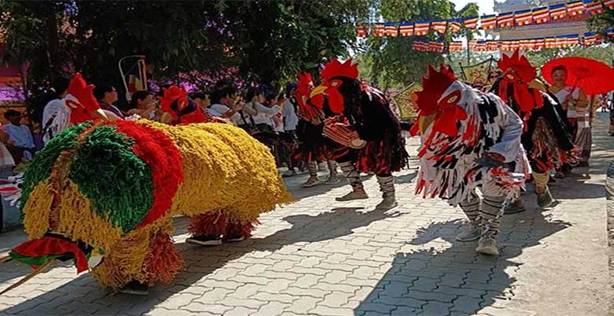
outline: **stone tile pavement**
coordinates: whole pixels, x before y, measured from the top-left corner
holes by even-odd
[[[186,268],[173,284],[156,286],[146,298],[106,293],[87,273],[76,276],[74,266],[62,265],[36,277],[21,287],[0,297],[0,315],[87,315],[352,315],[607,315],[609,301],[613,293],[608,273],[604,184],[605,169],[614,152],[614,140],[606,135],[605,118],[602,114],[594,132],[594,151],[591,167],[577,170],[576,174],[552,184],[552,192],[561,201],[554,209],[541,212],[536,210],[535,197],[530,186],[525,198],[528,212],[505,217],[501,237],[502,254],[497,258],[475,255],[475,243],[461,243],[453,241],[463,220],[462,212],[436,200],[423,200],[413,195],[415,163],[396,176],[400,206],[386,213],[374,210],[379,198],[375,179],[367,177],[366,186],[371,199],[343,204],[333,198],[343,194],[349,189],[343,185],[300,188],[304,175],[288,179],[288,184],[299,201],[262,216],[260,225],[251,239],[238,243],[209,248],[186,244],[185,219],[178,219],[175,240],[186,261]],[[0,265],[0,290],[29,272],[25,267],[10,262]],[[0,253],[26,238],[20,231],[0,235]],[[411,139],[410,147],[415,150],[417,140]]]

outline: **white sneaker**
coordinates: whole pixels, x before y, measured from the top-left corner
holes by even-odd
[[[398,206],[398,203],[394,195],[390,195],[392,196],[388,196],[384,197],[382,201],[377,205],[375,209],[378,210],[389,210]]]
[[[339,201],[348,201],[362,199],[366,199],[369,197],[368,196],[364,190],[362,190],[354,191],[354,190],[349,193],[341,197],[338,197],[334,200]]]
[[[455,237],[456,241],[465,242],[474,241],[479,239],[481,234],[479,227],[471,223],[467,223],[464,227],[462,232]]]
[[[485,234],[487,235],[482,236],[479,241],[476,250],[477,253],[494,256],[498,256],[499,252],[497,247],[497,243],[496,239],[489,234]]]
[[[218,236],[194,236],[187,238],[185,242],[195,244],[206,246],[217,246],[222,244],[222,239]]]
[[[240,236],[236,237],[232,237],[225,240],[228,242],[238,242],[242,241],[246,239],[244,236]]]

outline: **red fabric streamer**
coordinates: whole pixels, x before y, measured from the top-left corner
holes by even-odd
[[[78,273],[88,270],[88,262],[86,257],[82,250],[74,243],[67,240],[51,236],[45,236],[41,238],[24,242],[11,250],[16,253],[22,256],[31,257],[36,257],[54,255],[62,255],[71,254],[75,260],[75,265]]]
[[[187,114],[180,116],[177,122],[178,125],[182,125],[196,123],[205,123],[209,121],[209,119],[208,115],[203,112],[201,108],[197,108],[196,110]]]
[[[147,284],[152,285],[158,282],[166,283],[170,283],[174,280],[176,275],[183,266],[184,262],[174,246],[171,238],[168,234],[161,232],[157,232],[152,238],[150,242],[150,252],[147,256],[144,263],[144,269],[147,276]]]
[[[150,209],[137,228],[144,226],[163,216],[170,208],[174,197],[179,186],[183,180],[183,167],[181,154],[170,137],[158,130],[148,126],[126,121],[114,121],[106,124],[116,127],[118,131],[135,140],[132,151],[147,164],[148,164],[152,172],[152,176],[154,200]]]
[[[257,220],[251,222],[243,223],[232,216],[229,212],[223,210],[219,210],[192,217],[187,230],[194,236],[222,236],[226,239],[240,237],[250,237],[255,224],[259,224]]]
[[[200,215],[193,216],[188,227],[188,231],[195,236],[220,236],[224,234],[229,220],[227,214],[221,210],[217,211],[213,211]]]

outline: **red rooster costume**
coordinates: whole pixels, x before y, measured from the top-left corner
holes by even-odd
[[[477,252],[492,255],[498,255],[496,239],[499,230],[500,218],[505,200],[517,197],[530,168],[520,141],[522,130],[522,122],[518,115],[497,96],[483,93],[457,80],[450,67],[442,65],[439,72],[430,67],[422,82],[423,90],[417,93],[417,105],[419,109],[418,124],[414,125],[413,133],[422,135],[422,145],[419,152],[420,164],[416,192],[421,193],[426,197],[439,197],[447,200],[453,205],[459,204],[467,216],[470,222],[466,230],[456,238],[460,241],[471,241],[479,239]],[[481,198],[474,192],[478,186],[483,194]]]
[[[307,73],[300,73],[298,77],[296,95],[298,110],[299,122],[297,128],[297,137],[299,141],[299,145],[294,156],[296,160],[306,161],[310,177],[303,185],[305,187],[311,187],[321,183],[317,176],[318,166],[318,161],[327,161],[330,173],[328,183],[334,183],[337,179],[336,163],[333,159],[333,152],[340,146],[327,138],[323,136],[324,121],[326,116],[327,108],[324,106],[325,100],[323,95],[318,95],[313,98],[309,98],[314,86],[311,74]]]
[[[207,115],[198,105],[188,98],[188,93],[184,88],[177,86],[171,86],[168,88],[163,90],[163,96],[160,98],[161,110],[170,115],[171,119],[169,123],[172,125],[181,125],[193,123],[205,123],[210,121]]]
[[[563,119],[559,116],[560,106],[555,98],[542,91],[538,88],[539,84],[535,81],[536,71],[525,56],[521,56],[517,50],[510,56],[504,55],[498,64],[504,75],[493,86],[493,92],[503,99],[524,121],[524,128],[522,136],[522,143],[527,152],[531,166],[536,187],[537,200],[540,207],[549,207],[554,201],[548,188],[549,172],[561,167],[563,163],[561,157],[565,157],[567,152],[573,149],[573,143],[568,134],[566,124]],[[525,210],[519,198],[515,203],[506,209],[506,213],[514,213]]]
[[[338,154],[336,158],[340,165],[353,190],[348,194],[336,200],[343,201],[368,198],[366,194],[359,176],[360,172],[372,172],[376,174],[380,189],[383,193],[383,200],[376,208],[381,209],[389,209],[397,206],[392,172],[398,171],[407,163],[408,155],[405,149],[405,141],[401,134],[401,130],[399,121],[392,111],[382,92],[361,83],[358,79],[359,74],[357,65],[348,60],[342,63],[335,59],[325,65],[320,74],[322,84],[313,90],[311,97],[316,98],[325,93],[329,108],[333,116],[326,120],[324,130],[326,136],[350,148]]]

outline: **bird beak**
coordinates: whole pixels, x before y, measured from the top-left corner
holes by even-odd
[[[535,79],[528,83],[528,87],[530,88],[534,88],[534,89],[542,91],[546,91],[546,87],[543,83],[538,80]]]
[[[310,98],[314,97],[315,96],[322,94],[326,91],[328,87],[323,85],[319,85],[312,90],[310,94]]]

